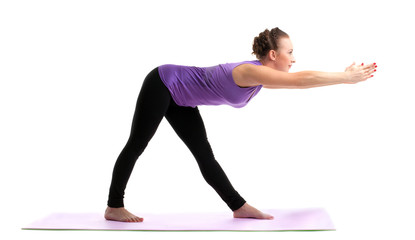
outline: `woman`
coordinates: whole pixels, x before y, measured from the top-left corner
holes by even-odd
[[[376,70],[376,64],[356,66],[354,63],[343,72],[332,73],[313,71],[305,71],[294,73],[288,73],[295,60],[293,56],[293,48],[289,36],[278,28],[274,28],[270,31],[267,29],[254,39],[253,52],[259,60],[227,64],[204,68],[170,65],[163,65],[150,72],[144,81],[138,98],[130,135],[126,145],[120,154],[115,164],[110,188],[108,204],[105,214],[107,220],[130,222],[142,222],[143,218],[138,217],[126,210],[123,203],[124,191],[136,161],[143,151],[154,134],[161,120],[165,117],[195,157],[204,178],[214,189],[233,212],[234,218],[274,219],[271,215],[264,213],[249,205],[238,193],[233,187],[222,169],[215,159],[208,141],[203,122],[198,110],[197,105],[216,105],[225,104],[239,108],[245,106],[263,88],[309,88],[344,83],[356,83],[371,78]]]

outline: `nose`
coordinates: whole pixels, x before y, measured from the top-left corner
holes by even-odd
[[[291,62],[294,63],[296,62],[296,60],[294,56],[292,56]]]

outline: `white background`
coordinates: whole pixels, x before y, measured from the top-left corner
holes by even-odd
[[[208,239],[220,237],[250,239],[254,238],[313,239],[372,239],[379,237],[412,238],[414,224],[413,165],[414,159],[414,78],[411,71],[414,46],[410,1],[240,1],[86,1],[13,1],[0,2],[0,92],[1,234],[21,239],[122,238],[163,239],[167,237]],[[24,225],[53,212],[104,212],[113,164],[127,139],[137,96],[144,76],[156,66],[167,63],[203,66],[254,59],[251,48],[253,38],[264,29],[279,27],[291,35],[297,62],[291,70],[342,71],[353,62],[378,63],[378,72],[373,79],[354,85],[341,85],[303,90],[263,90],[246,108],[236,109],[226,106],[200,108],[215,155],[236,188],[248,202],[260,209],[280,208],[324,207],[329,212],[338,230],[334,232],[226,233],[89,232],[21,231]],[[192,156],[167,123],[163,121],[158,131],[137,164],[127,188],[126,205],[133,213],[148,212],[230,212],[228,208],[204,181]]]

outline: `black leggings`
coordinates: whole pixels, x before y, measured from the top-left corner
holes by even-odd
[[[165,117],[178,135],[190,150],[196,159],[201,172],[206,181],[219,195],[233,211],[238,209],[246,202],[232,186],[226,175],[214,157],[211,147],[208,141],[204,124],[197,107],[195,108],[178,106],[171,97],[170,93],[160,78],[157,68],[150,72],[144,81],[137,102],[135,113],[133,119],[130,136],[126,145],[120,154],[115,164],[109,194],[108,207],[123,207],[124,192],[128,181],[137,159],[142,153],[158,128],[160,122]]]

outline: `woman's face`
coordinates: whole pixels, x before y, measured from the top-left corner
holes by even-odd
[[[289,37],[284,37],[279,39],[279,48],[278,52],[275,53],[274,58],[274,66],[276,70],[287,72],[289,71],[293,63],[295,63],[295,59],[293,55],[293,46],[291,41]]]

